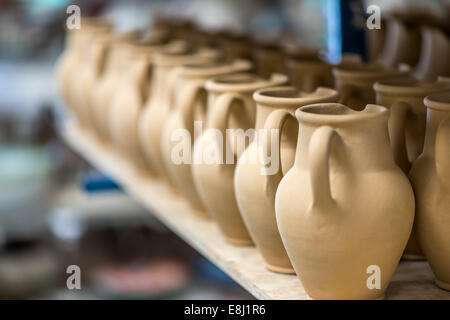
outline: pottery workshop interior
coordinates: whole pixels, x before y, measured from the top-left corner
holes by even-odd
[[[200,315],[209,317],[276,318],[271,300],[450,300],[450,0],[87,0],[0,0],[0,300],[171,300],[177,307],[164,306],[179,317]]]

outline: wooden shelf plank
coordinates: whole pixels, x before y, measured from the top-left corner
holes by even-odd
[[[308,299],[307,295],[297,276],[276,274],[267,270],[260,254],[254,247],[236,247],[225,242],[217,227],[213,221],[199,218],[193,214],[191,209],[185,201],[170,190],[163,182],[152,179],[135,170],[131,163],[117,153],[109,146],[101,142],[86,130],[80,129],[73,120],[67,120],[61,133],[70,146],[93,165],[113,178],[122,185],[125,191],[144,206],[165,225],[190,245],[220,268],[258,299]],[[426,262],[401,262],[387,291],[386,299],[450,299],[450,292],[443,291],[434,285],[431,270]]]

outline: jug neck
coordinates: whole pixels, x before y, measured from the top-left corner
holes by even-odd
[[[371,171],[391,169],[395,167],[393,156],[389,141],[387,119],[379,118],[370,121],[358,122],[354,122],[350,124],[332,126],[339,136],[334,142],[330,159],[335,159],[335,167],[344,168],[349,173],[357,171]],[[300,122],[300,127],[297,145],[297,152],[295,162],[296,166],[308,170],[309,152],[310,144],[312,136],[317,129],[322,126],[319,124],[306,123]],[[329,124],[323,123],[324,126]]]

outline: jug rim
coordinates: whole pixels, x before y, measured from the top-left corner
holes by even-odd
[[[288,77],[284,74],[278,73],[274,73],[268,78],[264,78],[253,73],[247,72],[238,73],[220,76],[209,80],[206,82],[205,87],[208,91],[221,92],[227,92],[231,91],[238,92],[251,92],[255,91],[264,87],[273,86],[278,86],[283,84],[288,81]]]
[[[450,83],[440,82],[436,82],[428,83],[415,78],[411,76],[394,76],[377,81],[373,86],[374,90],[378,93],[389,95],[393,95],[404,94],[422,96],[429,94],[434,92],[443,90],[447,88],[450,90]]]
[[[220,51],[216,49],[206,48],[201,48],[197,50],[191,47],[191,48],[187,47],[185,51],[170,51],[158,52],[155,58],[155,65],[166,66],[175,66],[194,61],[199,61],[195,59],[205,59],[205,61],[219,58]]]
[[[345,105],[338,103],[319,103],[304,106],[297,109],[295,113],[297,119],[303,123],[311,123],[320,125],[335,124],[341,124],[358,122],[362,122],[379,118],[388,118],[390,113],[389,109],[383,106],[374,104],[367,104],[365,108],[360,111],[356,111]]]
[[[218,60],[194,62],[189,62],[180,66],[180,76],[203,77],[212,76],[226,74],[234,72],[242,72],[250,70],[252,66],[251,62],[249,60],[241,59],[237,59],[232,61],[218,61]]]
[[[297,107],[310,104],[337,101],[339,95],[336,89],[324,87],[318,87],[312,92],[308,92],[302,91],[295,87],[291,86],[277,86],[260,89],[253,94],[253,98],[257,104],[273,105],[283,107]]]
[[[441,92],[435,93],[429,95],[424,98],[424,104],[429,108],[435,110],[447,112],[450,112],[450,88],[449,90]]]
[[[401,74],[400,71],[382,66],[382,65],[373,63],[369,64],[353,62],[351,63],[344,63],[333,67],[332,72],[335,77],[344,78],[349,78],[351,79],[356,77],[362,79],[371,79],[389,76],[390,75]]]

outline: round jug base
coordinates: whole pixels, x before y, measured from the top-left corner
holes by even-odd
[[[295,272],[293,268],[285,267],[276,266],[266,263],[266,267],[269,271],[277,273],[286,274],[295,274]]]
[[[437,279],[435,279],[435,282],[438,287],[444,290],[449,291],[450,291],[450,283],[441,281]]]

